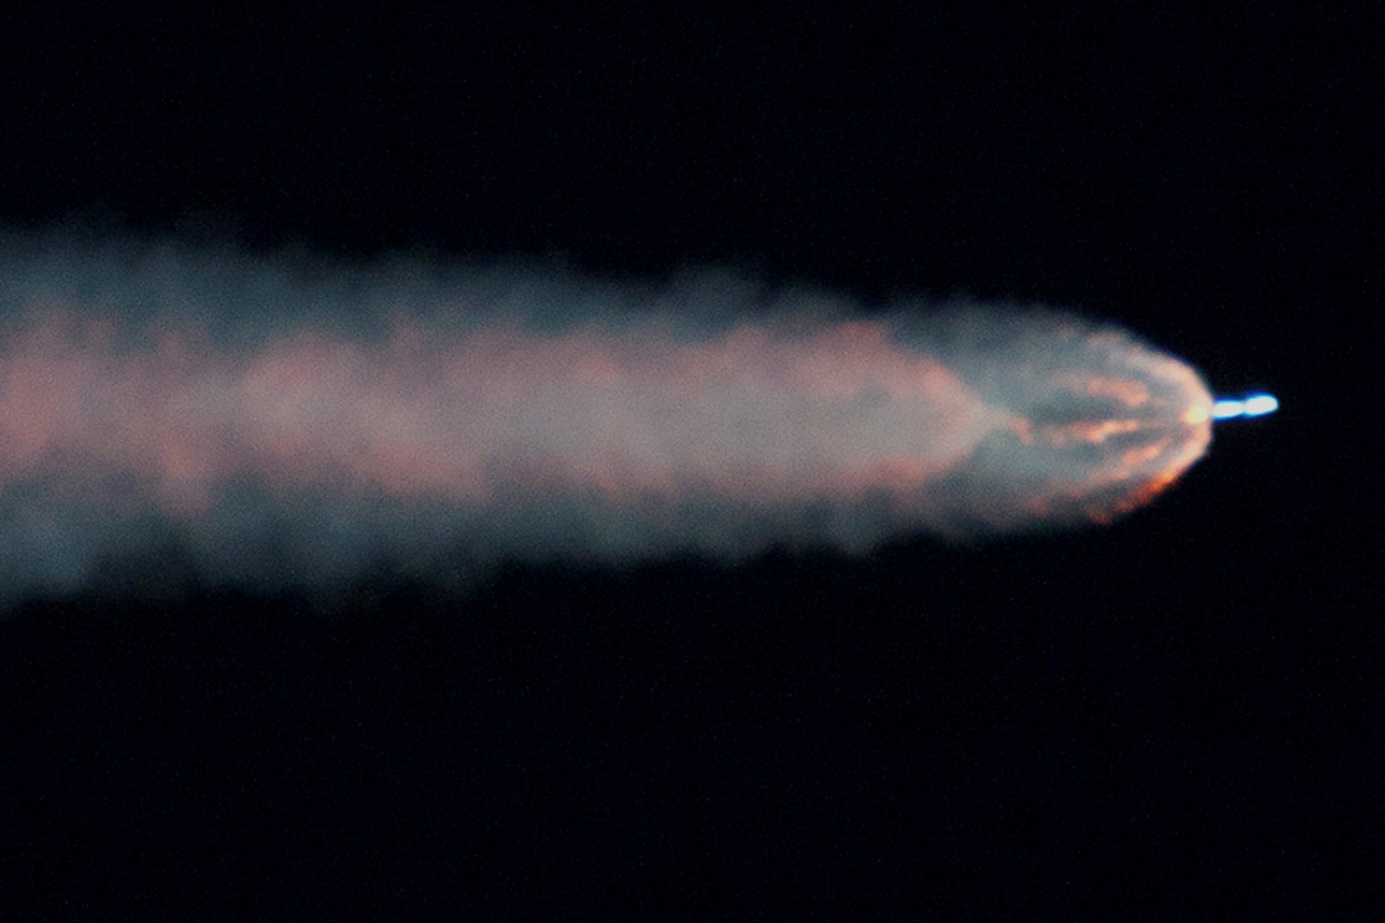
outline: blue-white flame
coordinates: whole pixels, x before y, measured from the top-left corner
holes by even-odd
[[[1257,417],[1275,412],[1279,406],[1278,400],[1272,395],[1265,393],[1247,395],[1244,399],[1219,399],[1214,402],[1212,410],[1212,419],[1219,420],[1240,417]]]

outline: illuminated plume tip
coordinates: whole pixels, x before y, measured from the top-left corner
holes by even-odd
[[[1256,393],[1241,399],[1219,399],[1213,404],[1212,415],[1213,419],[1220,420],[1242,417],[1257,417],[1273,413],[1279,408],[1279,402],[1274,396],[1266,393]]]

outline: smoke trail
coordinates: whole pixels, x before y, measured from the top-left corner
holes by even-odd
[[[927,312],[912,304],[870,314],[843,300],[804,290],[775,293],[727,274],[705,273],[665,286],[597,283],[531,268],[450,268],[400,262],[367,268],[186,250],[10,238],[0,248],[0,596],[80,588],[120,572],[124,562],[175,555],[208,580],[326,588],[361,578],[365,565],[382,561],[422,572],[477,568],[504,556],[621,559],[689,551],[739,557],[778,544],[830,543],[858,550],[908,531],[963,536],[1106,521],[1147,501],[1199,458],[1210,440],[1212,398],[1192,369],[1119,330],[1044,311],[974,305]]]

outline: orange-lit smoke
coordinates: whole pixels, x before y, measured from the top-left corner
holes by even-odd
[[[932,313],[903,306],[873,316],[818,294],[778,294],[712,275],[660,290],[585,283],[530,270],[428,272],[419,266],[363,271],[154,250],[88,253],[71,249],[0,255],[0,510],[0,580],[14,586],[81,587],[127,556],[179,553],[210,578],[308,584],[356,579],[374,558],[427,568],[466,567],[504,556],[620,559],[688,551],[740,556],[772,546],[827,542],[859,551],[899,534],[975,535],[1108,520],[1150,500],[1198,458],[1209,443],[1211,396],[1191,368],[1120,331],[1045,312],[971,306]]]

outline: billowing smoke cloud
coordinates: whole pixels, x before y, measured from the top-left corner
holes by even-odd
[[[176,580],[170,560],[199,580],[261,588],[333,588],[359,581],[376,565],[427,575],[474,574],[500,558],[623,560],[689,551],[738,558],[777,545],[830,544],[857,551],[909,532],[973,536],[1108,520],[1148,500],[1200,457],[1210,439],[1211,396],[1192,369],[1121,331],[1052,312],[972,305],[930,309],[911,303],[869,312],[841,298],[804,290],[774,292],[727,273],[697,273],[664,285],[600,283],[533,267],[476,268],[402,261],[361,268],[313,259],[12,237],[0,239],[0,599],[74,590],[138,572],[142,579]]]

